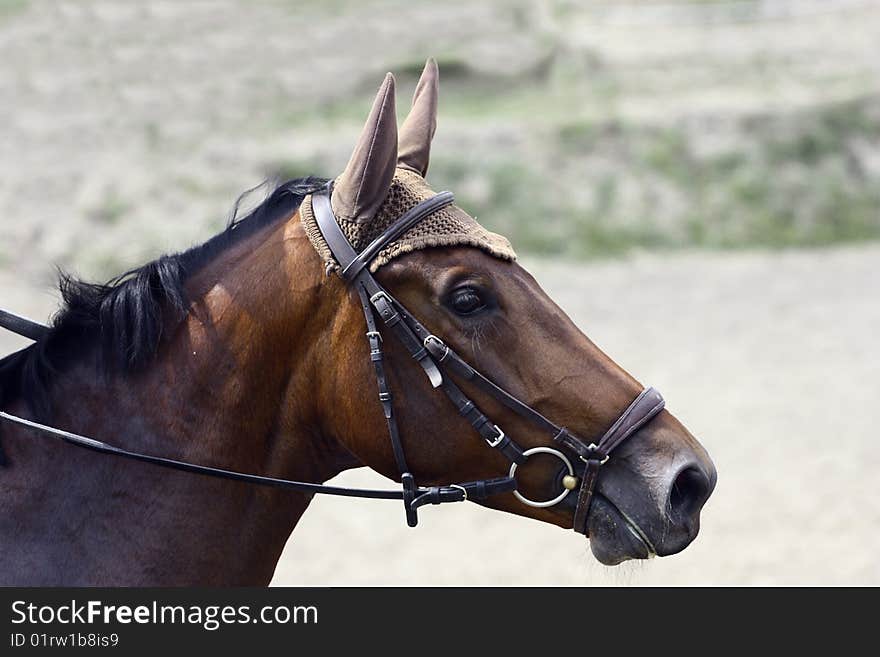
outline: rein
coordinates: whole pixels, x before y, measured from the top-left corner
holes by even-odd
[[[428,216],[454,202],[452,192],[441,192],[408,210],[358,254],[343,233],[332,210],[329,185],[312,194],[312,209],[321,233],[340,269],[339,276],[358,293],[365,319],[370,358],[374,366],[378,392],[403,490],[380,490],[337,487],[233,471],[126,450],[95,439],[62,430],[0,411],[1,421],[90,450],[186,472],[309,493],[373,499],[403,500],[407,523],[412,528],[418,524],[417,509],[423,505],[467,501],[481,501],[495,495],[512,492],[520,502],[533,507],[550,507],[562,501],[580,484],[574,518],[574,530],[587,535],[587,523],[600,467],[608,461],[613,450],[659,413],[665,405],[662,396],[651,387],[643,390],[597,443],[588,442],[556,424],[470,366],[455,351],[412,316],[370,273],[369,264],[385,247]],[[382,334],[378,331],[377,316],[423,369],[433,388],[441,390],[490,448],[498,449],[511,463],[507,476],[436,486],[418,486],[407,464],[385,372]],[[524,450],[478,408],[448,375],[450,373],[470,383],[511,410],[545,430],[559,449],[545,445]],[[546,501],[529,500],[517,490],[515,471],[537,452],[558,457],[564,467],[560,494]],[[36,341],[47,334],[49,328],[0,309],[0,327]],[[577,468],[561,449],[576,455]]]
[[[126,450],[88,437],[51,427],[0,411],[0,420],[23,427],[36,433],[101,453],[114,455],[171,469],[266,486],[296,490],[303,492],[362,498],[403,500],[403,493],[399,490],[384,490],[344,488],[257,475],[190,463]],[[444,502],[463,501],[467,499],[481,499],[481,495],[507,485],[506,478],[482,482],[468,482],[449,486],[421,487],[417,490],[418,494],[413,503],[416,507],[429,503],[436,503],[434,499]]]
[[[49,332],[49,327],[14,314],[0,309],[0,327],[37,342]]]

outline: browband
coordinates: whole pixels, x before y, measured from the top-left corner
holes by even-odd
[[[392,225],[376,238],[341,271],[340,276],[347,281],[353,280],[363,268],[367,266],[385,246],[399,237],[423,219],[454,202],[454,196],[452,192],[442,191],[435,196],[413,207],[395,221]]]

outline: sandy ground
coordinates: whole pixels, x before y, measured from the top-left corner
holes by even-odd
[[[680,555],[608,569],[595,562],[581,536],[554,527],[465,504],[424,509],[418,529],[406,528],[399,504],[322,498],[315,501],[296,529],[275,574],[274,584],[598,585],[643,584],[880,584],[880,498],[874,485],[880,452],[872,409],[878,397],[880,303],[876,295],[876,272],[880,259],[880,246],[809,252],[650,256],[594,265],[565,265],[526,261],[544,287],[596,342],[639,379],[662,389],[671,410],[703,441],[720,471],[717,489],[704,510],[701,535]],[[346,485],[386,484],[380,476],[361,470],[344,474],[333,481]]]

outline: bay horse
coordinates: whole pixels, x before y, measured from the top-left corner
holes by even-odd
[[[101,286],[61,276],[62,307],[44,337],[0,361],[0,410],[136,451],[243,472],[320,483],[347,469],[366,466],[392,479],[401,481],[366,342],[363,309],[355,290],[334,272],[333,254],[322,253],[304,218],[328,181],[308,177],[281,184],[256,209],[201,246],[151,262]],[[94,453],[38,437],[22,427],[4,425],[0,458],[0,585],[268,585],[286,542],[313,495],[188,474]],[[429,234],[370,265],[378,282],[449,347],[531,408],[581,436],[603,436],[643,387],[588,339],[513,258],[474,223],[454,239]],[[716,470],[704,448],[667,410],[660,410],[615,451],[591,489],[592,504],[581,531],[602,564],[680,552],[697,536],[701,509],[715,487]],[[403,179],[423,186],[436,122],[438,83],[436,63],[429,59],[399,137],[394,107],[394,78],[387,75],[346,170],[332,185],[332,214],[355,230],[371,230]],[[409,469],[421,484],[503,478],[510,464],[503,453],[486,445],[446,398],[437,394],[386,325],[372,337],[383,344],[396,421]],[[520,501],[557,498],[561,473],[553,438],[466,379],[459,388],[534,456],[515,471],[516,489],[476,501],[488,507],[572,529],[577,511],[572,494],[551,505],[527,505]]]

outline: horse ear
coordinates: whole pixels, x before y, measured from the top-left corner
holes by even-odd
[[[395,82],[392,74],[388,73],[379,89],[365,126],[344,171],[335,182],[331,199],[332,208],[336,216],[350,221],[365,222],[373,217],[387,194],[395,171],[397,155],[397,129],[395,105]]]
[[[398,162],[399,166],[406,167],[424,176],[428,170],[431,143],[436,127],[439,86],[439,74],[436,62],[433,58],[428,58],[413,97],[412,108],[401,128]]]

